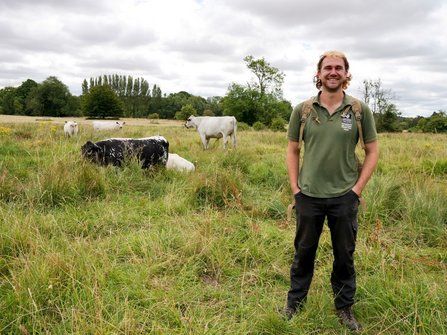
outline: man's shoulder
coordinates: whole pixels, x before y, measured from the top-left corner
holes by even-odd
[[[360,99],[356,97],[349,95],[350,101],[351,99],[351,105],[356,99],[360,104],[361,108],[361,112],[371,113],[369,106],[364,102]]]

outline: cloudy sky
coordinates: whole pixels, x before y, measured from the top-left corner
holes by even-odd
[[[69,87],[71,94],[80,95],[82,80],[109,74],[143,77],[152,87],[155,83],[166,94],[184,91],[204,97],[224,96],[231,82],[245,84],[252,77],[243,60],[244,56],[251,55],[256,59],[263,58],[286,75],[283,87],[284,96],[293,106],[317,93],[312,81],[319,56],[327,50],[341,50],[348,56],[353,77],[348,93],[361,98],[360,88],[364,79],[381,80],[384,89],[391,89],[397,97],[396,104],[403,116],[430,116],[434,111],[447,110],[447,0],[342,0],[336,1],[270,0],[24,0],[0,0],[0,88],[7,86],[19,87],[28,78],[40,83],[50,76],[55,76]]]

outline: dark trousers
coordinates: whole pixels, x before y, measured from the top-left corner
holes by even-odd
[[[316,253],[324,222],[326,217],[330,229],[334,259],[331,277],[331,283],[335,299],[335,306],[337,310],[353,304],[356,290],[356,275],[353,255],[355,248],[358,224],[357,218],[358,208],[358,196],[351,190],[346,195],[335,198],[315,198],[304,195],[300,192],[295,195],[297,220],[296,236],[294,241],[295,251],[294,260],[290,271],[291,287],[288,293],[287,306],[295,310],[305,302],[314,272],[314,264]]]

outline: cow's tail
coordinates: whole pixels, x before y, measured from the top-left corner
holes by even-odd
[[[233,148],[236,148],[236,140],[237,142],[236,138],[237,126],[237,121],[235,117],[233,116],[234,121],[233,124],[233,144],[232,142]]]

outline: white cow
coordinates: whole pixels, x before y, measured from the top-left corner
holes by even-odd
[[[65,135],[67,136],[67,135],[71,137],[78,134],[78,125],[76,121],[65,121],[64,130]]]
[[[122,129],[125,122],[121,121],[93,121],[92,124],[93,130],[97,131],[106,130],[117,130]]]
[[[195,167],[194,164],[175,153],[169,153],[168,156],[168,160],[166,166],[167,169],[176,169],[182,171],[195,171]]]
[[[230,136],[231,138],[233,148],[236,148],[236,140],[237,122],[236,118],[232,116],[212,117],[207,116],[201,117],[196,117],[192,115],[187,119],[185,126],[189,129],[190,127],[194,127],[198,132],[201,138],[203,145],[205,151],[209,148],[209,138],[223,138],[223,144],[225,150],[227,145],[228,140],[227,137]]]

